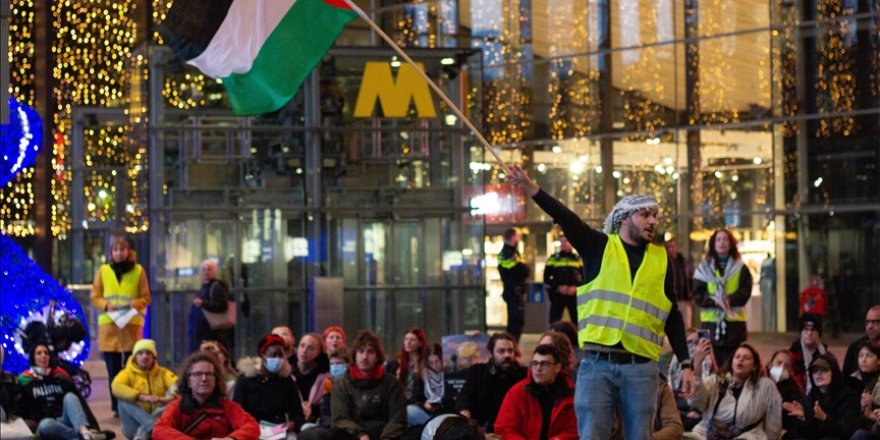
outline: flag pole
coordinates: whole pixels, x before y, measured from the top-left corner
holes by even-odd
[[[485,149],[494,157],[498,164],[503,169],[507,168],[505,163],[479,131],[463,113],[439,87],[427,75],[422,69],[419,69],[415,62],[382,30],[360,7],[355,4],[353,0],[344,0],[346,4],[364,20],[368,23],[371,28],[396,52],[408,63],[416,70],[427,83],[439,96],[443,101],[477,138]]]

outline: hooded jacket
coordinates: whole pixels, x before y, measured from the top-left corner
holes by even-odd
[[[805,419],[804,421],[798,421],[796,425],[797,438],[810,439],[819,439],[832,438],[849,439],[859,426],[860,418],[860,396],[848,388],[833,356],[822,354],[813,359],[824,359],[831,364],[832,380],[826,393],[822,393],[813,381],[812,374],[807,374],[812,385],[810,392],[805,395],[802,403]],[[827,415],[826,419],[821,421],[816,418],[814,411],[816,401]]]
[[[555,382],[548,387],[534,383],[529,369],[526,379],[517,383],[509,390],[504,399],[495,422],[495,433],[499,435],[505,440],[515,440],[540,439],[542,434],[543,414],[539,395],[546,393],[551,393],[555,395],[550,417],[549,428],[547,435],[548,440],[578,440],[577,422],[573,404],[574,384],[565,372],[560,372],[557,376]]]
[[[741,429],[758,424],[735,438],[746,440],[773,440],[778,438],[782,429],[782,400],[774,382],[768,378],[762,377],[755,383],[748,379],[743,385],[742,390],[736,402],[734,419],[736,428]],[[725,376],[713,375],[698,384],[696,393],[688,400],[690,404],[702,410],[703,418],[688,435],[688,438],[705,439],[719,399],[724,383],[732,380],[729,374]]]
[[[300,429],[304,421],[303,411],[298,388],[291,375],[292,368],[286,359],[282,359],[282,366],[278,373],[264,374],[262,370],[264,360],[260,357],[246,357],[238,360],[237,367],[241,374],[236,382],[233,400],[256,419],[277,424],[294,421],[296,432]]]
[[[151,369],[146,371],[141,369],[136,362],[136,356],[129,356],[125,368],[118,373],[111,385],[112,393],[116,398],[136,403],[149,414],[159,406],[149,402],[143,402],[136,400],[141,395],[165,396],[176,391],[177,376],[171,371],[158,365],[158,360],[154,361]]]

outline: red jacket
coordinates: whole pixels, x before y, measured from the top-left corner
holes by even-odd
[[[542,425],[542,410],[538,400],[526,387],[532,385],[531,370],[529,370],[527,377],[513,386],[508,392],[504,399],[495,422],[495,433],[505,440],[534,440],[540,438]],[[561,372],[557,379],[562,378],[566,386],[566,390],[558,395],[551,412],[551,420],[548,433],[548,440],[578,440],[576,417],[573,402],[573,383],[566,373]]]
[[[235,402],[225,398],[221,398],[221,406],[199,408],[189,414],[184,412],[179,408],[180,398],[170,403],[156,424],[152,432],[152,438],[157,440],[198,439],[206,439],[231,437],[237,440],[257,440],[261,434],[258,422]],[[208,413],[206,417],[194,428],[188,434],[183,434],[183,430],[198,418],[203,413]]]

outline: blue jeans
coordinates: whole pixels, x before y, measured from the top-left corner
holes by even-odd
[[[132,402],[120,399],[118,402],[118,412],[122,426],[123,434],[130,439],[134,438],[139,427],[147,433],[151,433],[156,420],[153,416],[137,404]]]
[[[84,426],[88,426],[89,423],[85,412],[78,397],[72,393],[66,393],[63,399],[63,408],[62,415],[57,418],[46,418],[41,420],[37,427],[37,434],[42,438],[64,440],[79,440],[79,430]]]
[[[610,438],[615,406],[620,406],[625,440],[645,440],[651,438],[653,430],[653,420],[656,410],[657,393],[659,377],[657,362],[635,363],[612,363],[605,359],[598,359],[593,355],[587,355],[580,363],[577,375],[576,388],[574,401],[578,425],[579,438],[583,440],[604,440]]]
[[[407,418],[409,425],[414,426],[423,425],[430,419],[430,415],[421,406],[413,404],[407,404]]]

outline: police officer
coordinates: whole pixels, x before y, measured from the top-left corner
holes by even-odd
[[[577,322],[576,299],[576,290],[583,280],[583,263],[580,257],[573,252],[573,247],[564,235],[559,237],[560,250],[549,257],[544,270],[544,282],[548,285],[550,302],[549,323],[551,324],[562,319],[563,310],[568,309],[571,322]]]
[[[530,269],[524,262],[517,248],[520,241],[520,233],[514,228],[509,228],[504,233],[504,245],[498,257],[498,268],[503,285],[503,292],[502,297],[507,305],[507,313],[508,317],[507,331],[518,343],[523,330],[525,319],[525,305],[527,290],[526,282],[530,274]]]

